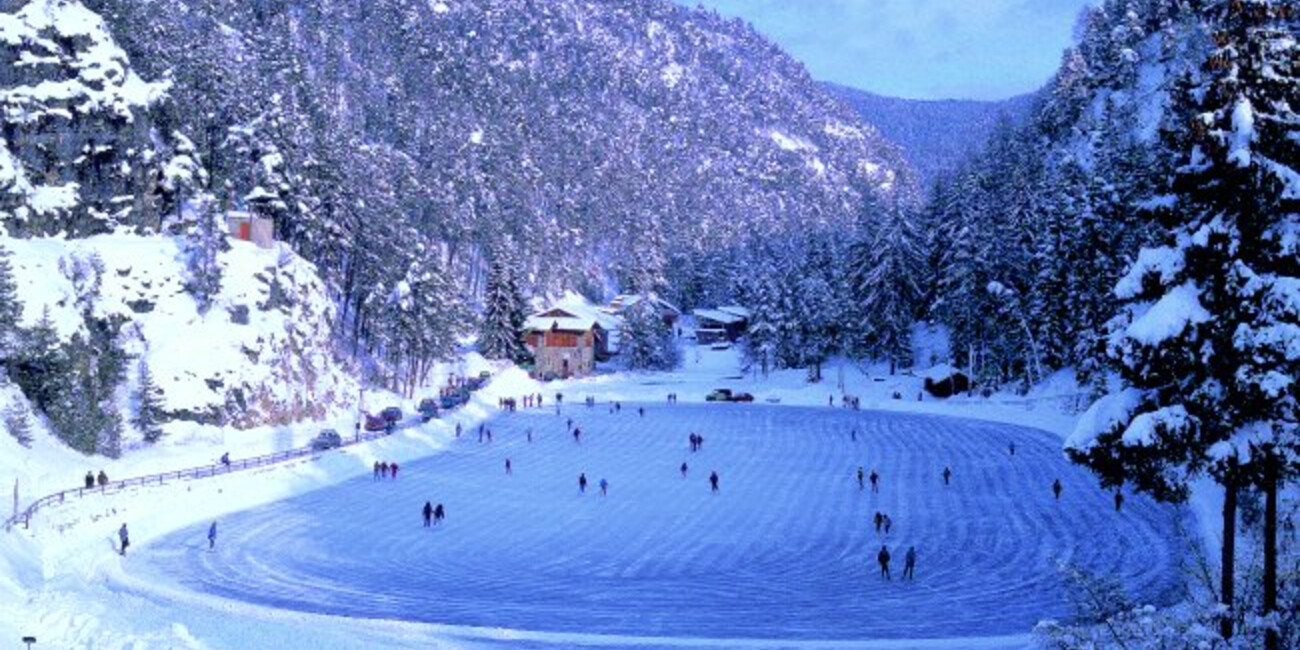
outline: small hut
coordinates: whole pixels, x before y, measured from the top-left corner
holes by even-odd
[[[924,389],[935,397],[946,398],[970,389],[970,379],[965,373],[947,364],[939,364],[929,369],[924,376]]]
[[[579,314],[564,308],[554,307],[527,318],[524,328],[525,345],[535,359],[533,376],[543,379],[565,378],[586,376],[594,370],[597,359],[608,357],[608,338],[607,331],[596,318]]]

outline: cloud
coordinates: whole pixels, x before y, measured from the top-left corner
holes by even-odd
[[[947,98],[994,99],[1032,91],[1047,81],[1059,63],[1061,51],[1070,44],[1075,18],[1081,8],[1097,0],[679,0],[690,7],[698,3],[721,14],[745,19],[808,67],[814,77],[893,96],[934,99]]]

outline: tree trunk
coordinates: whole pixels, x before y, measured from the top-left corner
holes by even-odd
[[[1221,602],[1226,609],[1220,622],[1221,634],[1224,639],[1231,639],[1233,633],[1234,611],[1235,546],[1237,499],[1237,486],[1235,472],[1230,470],[1224,480],[1225,498],[1223,508],[1223,539],[1221,561]]]
[[[1278,459],[1270,454],[1266,461],[1265,492],[1264,562],[1263,589],[1263,612],[1265,617],[1272,617],[1278,610],[1277,533],[1278,509]],[[1265,650],[1281,650],[1278,630],[1272,623],[1266,630],[1265,643]]]

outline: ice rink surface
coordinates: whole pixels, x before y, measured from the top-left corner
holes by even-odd
[[[254,604],[316,613],[524,631],[692,639],[848,640],[998,636],[1028,633],[1039,619],[1070,616],[1057,564],[1066,562],[1121,579],[1137,602],[1165,604],[1177,596],[1178,511],[1129,493],[1120,512],[1092,475],[1063,458],[1058,437],[1032,429],[954,418],[822,408],[729,404],[681,405],[626,404],[615,414],[605,404],[504,414],[487,423],[494,441],[479,443],[477,427],[466,431],[447,451],[401,468],[396,481],[361,478],[221,519],[215,552],[207,550],[207,523],[153,541],[126,566],[135,575]],[[426,501],[445,504],[447,520],[429,529],[422,525],[421,509]],[[881,475],[879,493],[857,487],[857,467]],[[918,553],[915,581],[902,580],[904,552],[913,545]],[[876,558],[883,543],[890,549],[892,580],[881,579]],[[890,534],[876,533],[871,519],[878,510],[894,522]],[[690,432],[705,436],[702,450],[689,451]],[[566,430],[569,417],[583,431],[579,443]],[[711,494],[707,477],[717,470],[720,492]],[[1050,487],[1057,477],[1065,487],[1058,502]],[[591,481],[584,495],[577,489],[580,472]],[[945,465],[953,471],[951,486],[942,484]],[[601,478],[610,482],[609,495],[600,495]]]

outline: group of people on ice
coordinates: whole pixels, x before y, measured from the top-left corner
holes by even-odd
[[[445,510],[443,504],[439,502],[435,507],[430,501],[426,501],[423,507],[422,511],[424,527],[428,528],[442,522],[445,517]]]
[[[399,471],[399,466],[397,462],[375,461],[373,468],[373,480],[388,479],[396,479]]]

